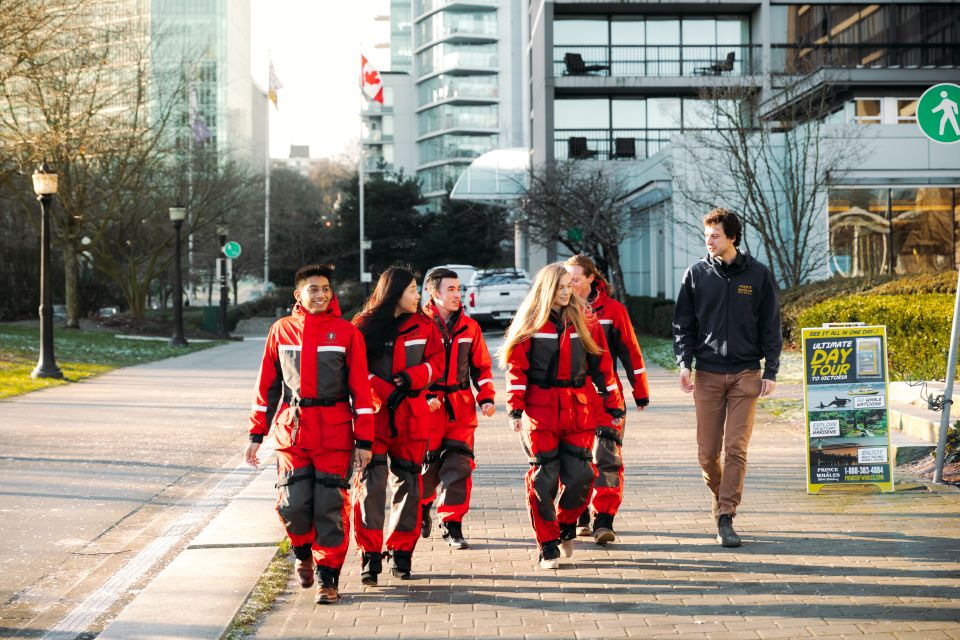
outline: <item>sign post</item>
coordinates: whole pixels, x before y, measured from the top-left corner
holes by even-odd
[[[935,142],[946,144],[951,144],[960,141],[960,86],[950,83],[941,83],[926,90],[919,100],[916,113],[917,123],[924,135]]]
[[[863,326],[860,322],[802,329],[807,456],[807,477],[808,493],[818,493],[826,485],[873,484],[886,493],[894,490],[893,465],[888,410],[888,375],[885,326]]]

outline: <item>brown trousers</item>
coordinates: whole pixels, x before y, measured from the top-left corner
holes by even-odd
[[[741,501],[746,471],[748,446],[752,431],[757,402],[762,386],[760,370],[748,370],[727,374],[698,370],[695,375],[694,396],[696,409],[698,456],[705,483],[719,502],[719,515],[734,515]],[[721,451],[724,459],[721,465]]]

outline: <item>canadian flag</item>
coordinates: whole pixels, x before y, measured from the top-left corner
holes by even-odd
[[[380,74],[361,53],[361,86],[363,94],[368,100],[378,102],[383,104],[383,86]]]

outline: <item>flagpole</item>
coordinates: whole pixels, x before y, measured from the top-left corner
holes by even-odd
[[[270,102],[269,97],[265,106],[267,111],[267,130],[265,154],[265,196],[264,219],[264,293],[266,294],[270,285],[269,273],[270,251],[270,176],[271,171],[270,152],[269,147],[270,141],[269,130],[270,110],[269,108]]]
[[[358,171],[359,181],[358,189],[359,193],[359,256],[360,278],[362,282],[366,282],[364,274],[366,273],[364,248],[363,243],[365,236],[364,181],[364,156],[363,133],[363,106],[361,103],[360,126],[359,153]],[[369,283],[366,288],[369,289]]]

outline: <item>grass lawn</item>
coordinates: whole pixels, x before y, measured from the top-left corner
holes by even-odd
[[[159,360],[211,347],[219,343],[191,344],[184,348],[171,347],[165,342],[125,340],[116,338],[114,334],[108,332],[55,328],[54,335],[56,362],[65,375],[64,380],[32,379],[29,375],[36,365],[39,357],[39,325],[0,324],[0,398],[9,397],[42,388],[74,382],[121,367]]]
[[[638,339],[643,355],[646,360],[671,370],[676,370],[676,361],[674,356],[672,339],[638,333]],[[784,351],[781,355],[780,369],[777,378],[778,382],[802,382],[802,355],[800,351]]]

